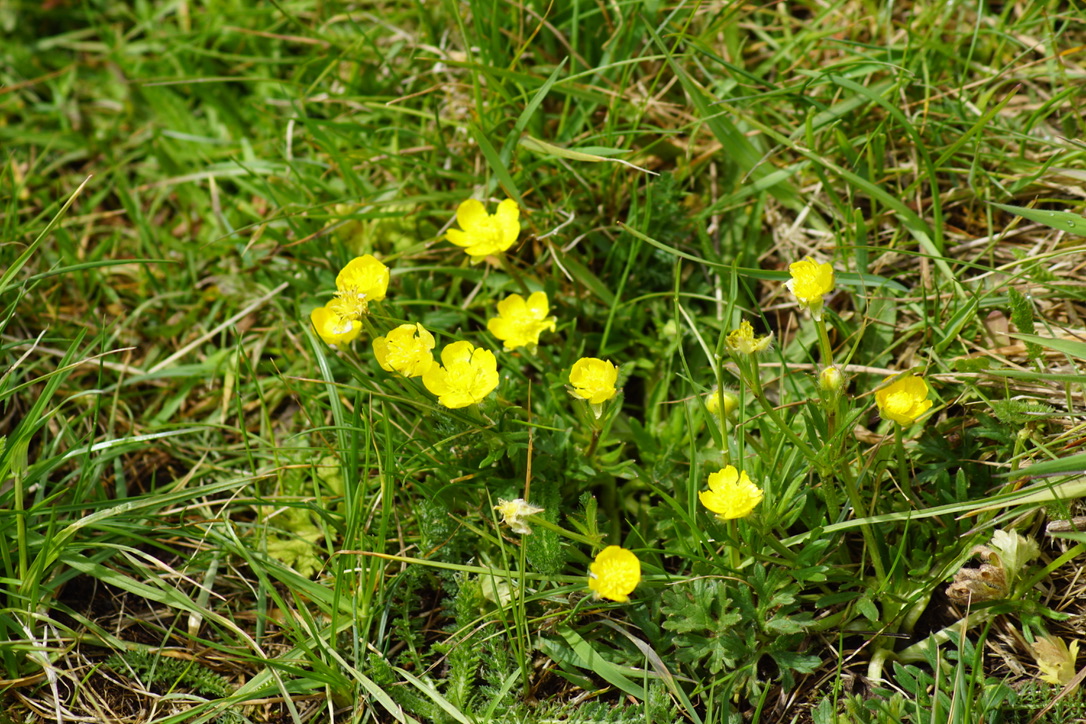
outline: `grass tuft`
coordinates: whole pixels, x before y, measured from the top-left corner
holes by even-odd
[[[1084,160],[1081,83],[1086,24],[1066,3],[791,2],[443,3],[76,3],[61,1],[0,5],[0,141],[0,681],[11,720],[350,722],[1057,722],[1081,716],[1077,656],[1086,606],[1074,563],[1083,552],[1082,455]],[[407,323],[429,331],[439,371],[408,378],[378,360],[372,342]],[[367,253],[389,267],[388,289],[350,288],[340,270]],[[519,229],[457,210],[470,197],[493,213],[506,198],[517,204]],[[496,317],[536,325],[537,343],[514,347]],[[473,260],[448,239],[453,229],[495,246]],[[792,269],[805,259],[834,272],[831,285]],[[459,361],[441,353],[465,341],[479,354]],[[342,345],[310,313],[329,309]],[[546,310],[506,300],[545,293]],[[452,386],[471,403],[448,407]]]

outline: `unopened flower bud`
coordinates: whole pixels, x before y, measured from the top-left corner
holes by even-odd
[[[829,395],[837,395],[843,391],[845,384],[845,377],[838,367],[834,366],[825,367],[819,374],[818,383],[821,391]]]
[[[721,405],[723,405],[723,417],[730,417],[738,409],[739,403],[738,397],[733,393],[723,390],[713,390],[708,396],[705,401],[706,408],[711,414],[720,416],[721,412]]]

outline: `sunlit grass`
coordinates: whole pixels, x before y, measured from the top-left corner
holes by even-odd
[[[1077,694],[1057,695],[1073,674],[1083,595],[1076,581],[1082,390],[1083,149],[1077,49],[1085,44],[1083,21],[1058,3],[885,3],[861,0],[827,4],[401,4],[9,4],[0,10],[3,123],[0,422],[0,663],[13,718],[161,721],[797,721],[832,722],[1027,721],[1053,700],[1048,722],[1080,716]]]

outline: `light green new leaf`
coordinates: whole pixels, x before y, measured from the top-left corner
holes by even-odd
[[[580,660],[578,665],[593,672],[614,686],[642,701],[647,697],[644,688],[628,678],[619,666],[607,660],[596,651],[589,642],[573,629],[564,625],[558,627],[558,632]]]
[[[529,135],[524,135],[520,140],[520,145],[526,149],[543,156],[563,158],[564,159],[591,163],[608,162],[618,163],[652,175],[657,175],[656,173],[635,165],[624,160],[611,157],[619,154],[628,153],[626,149],[618,149],[595,146],[584,148],[580,150],[567,149],[535,138]]]
[[[1026,219],[1058,230],[1065,231],[1082,236],[1086,236],[1086,217],[1068,212],[1043,210],[989,202],[994,206],[1006,212],[1020,216]]]
[[[1086,452],[1053,460],[1049,460],[1016,470],[1008,474],[1010,478],[1050,476],[1069,474],[1081,474],[1086,472]],[[1086,478],[1075,479],[1079,483],[1083,482]]]
[[[1028,334],[1012,333],[1008,335],[1028,343],[1034,343],[1065,354],[1074,358],[1086,360],[1086,342],[1081,342],[1072,340],[1051,338]]]

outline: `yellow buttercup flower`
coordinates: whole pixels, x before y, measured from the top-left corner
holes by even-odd
[[[311,311],[310,319],[315,330],[324,342],[330,345],[339,346],[348,344],[354,340],[361,334],[362,328],[361,322],[340,315],[326,307],[319,307]]]
[[[618,602],[628,602],[629,596],[641,580],[641,565],[635,554],[619,546],[612,545],[605,548],[598,554],[589,569],[589,588],[594,591],[597,598],[603,598]]]
[[[518,294],[512,294],[498,303],[497,309],[500,316],[488,320],[487,327],[492,334],[504,343],[504,347],[507,351],[526,346],[532,352],[538,344],[539,335],[545,331],[556,331],[556,317],[548,316],[549,306],[547,295],[543,292],[535,292],[525,299]]]
[[[492,215],[488,214],[484,205],[479,200],[469,199],[459,205],[456,216],[461,229],[450,229],[445,236],[451,243],[464,248],[465,252],[470,255],[472,263],[477,263],[487,256],[504,252],[516,242],[520,231],[519,208],[516,202],[511,199],[506,199],[499,204],[496,213]]]
[[[337,297],[328,304],[331,310],[344,317],[351,319],[357,319],[367,312],[369,302],[383,300],[386,296],[390,275],[388,267],[371,255],[367,254],[351,260],[336,277]]]
[[[385,336],[374,339],[373,346],[375,357],[382,368],[390,372],[395,372],[409,378],[421,376],[430,369],[433,363],[432,349],[435,345],[434,337],[420,324],[403,324],[392,330]]]
[[[924,379],[915,375],[908,375],[875,392],[876,400],[881,418],[903,425],[912,425],[933,406],[932,401],[927,399],[929,389]],[[883,382],[888,382],[893,378],[889,377]]]
[[[520,497],[512,501],[507,501],[499,498],[499,505],[493,507],[503,516],[503,522],[515,532],[522,535],[527,535],[532,533],[530,526],[525,522],[525,518],[540,513],[545,509],[532,505]]]
[[[763,500],[763,492],[750,479],[745,471],[740,472],[731,464],[714,473],[710,474],[708,480],[709,491],[699,491],[699,498],[705,507],[722,519],[742,518],[748,515]]]
[[[813,318],[817,321],[821,319],[823,304],[823,297],[833,290],[835,282],[834,271],[829,263],[817,263],[808,258],[791,264],[789,268],[791,279],[785,284],[800,305],[809,309]]]
[[[1043,636],[1036,639],[1031,646],[1037,665],[1041,672],[1040,679],[1054,685],[1065,686],[1074,678],[1077,667],[1077,658],[1079,647],[1078,641],[1074,641],[1068,646],[1064,640],[1058,637]]]
[[[615,396],[617,392],[615,385],[618,373],[618,368],[610,362],[594,358],[580,358],[573,366],[569,375],[569,381],[573,388],[572,393],[594,405],[599,405]]]
[[[732,353],[750,355],[764,351],[768,348],[772,340],[772,334],[761,336],[755,336],[752,325],[744,319],[738,328],[729,333],[725,340],[726,345]]]
[[[442,365],[434,364],[422,376],[423,385],[433,394],[437,396],[439,404],[454,409],[461,408],[480,402],[496,388],[499,382],[496,359],[493,353],[488,350],[475,348],[469,341],[459,341],[446,346],[441,354]]]

